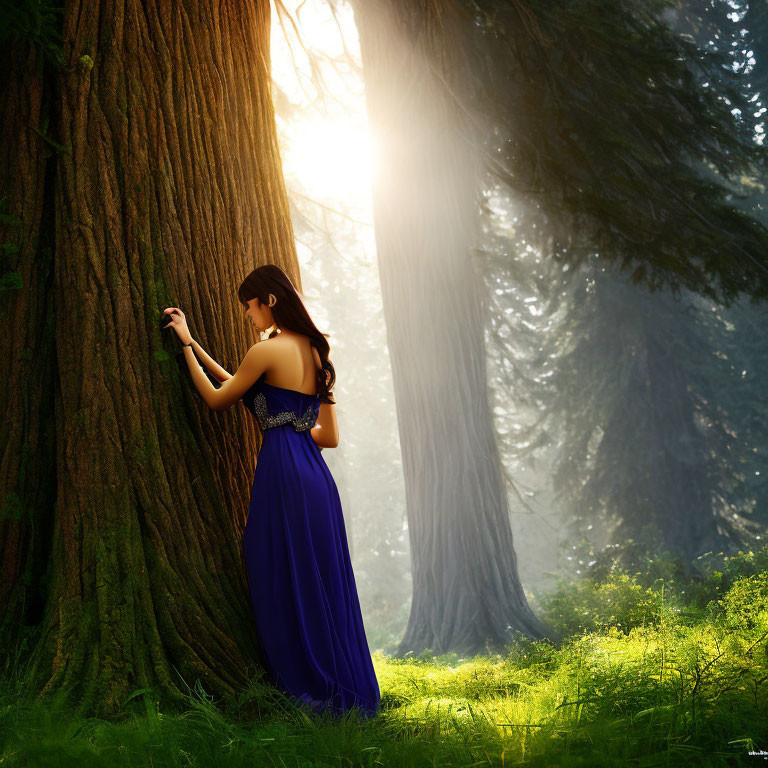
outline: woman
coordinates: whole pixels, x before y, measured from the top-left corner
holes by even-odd
[[[328,358],[329,344],[315,326],[287,274],[275,265],[265,265],[252,271],[239,286],[238,295],[246,316],[259,332],[269,332],[266,339],[250,347],[234,376],[228,373],[192,339],[183,312],[174,306],[164,310],[183,345],[193,382],[206,403],[214,410],[224,410],[241,399],[256,418],[263,437],[253,482],[243,548],[252,602],[265,655],[267,670],[277,687],[318,711],[328,708],[340,715],[355,706],[367,717],[378,713],[380,693],[366,639],[350,557],[338,490],[319,449],[338,446],[338,429],[331,389],[335,380],[334,368]],[[197,363],[195,351],[221,386],[215,387]]]

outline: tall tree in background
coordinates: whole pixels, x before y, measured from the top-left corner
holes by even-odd
[[[161,309],[172,304],[185,309],[193,337],[225,365],[237,364],[251,342],[235,297],[238,282],[260,262],[278,263],[300,284],[277,143],[270,89],[270,14],[268,1],[119,3],[103,0],[94,3],[68,2],[61,16],[61,67],[40,67],[40,48],[20,39],[32,25],[15,6],[3,10],[19,32],[14,47],[2,50],[2,70],[10,84],[3,94],[3,146],[11,149],[2,165],[3,240],[14,245],[5,249],[3,324],[2,386],[5,430],[0,493],[6,512],[2,523],[4,616],[6,628],[32,618],[26,593],[46,564],[36,553],[50,550],[41,637],[32,657],[36,692],[73,698],[82,710],[110,713],[135,689],[150,688],[171,702],[198,679],[211,694],[232,697],[258,667],[259,653],[239,547],[259,435],[244,408],[215,415],[206,408],[175,357],[179,340],[161,328]],[[45,480],[39,493],[31,486],[37,477]]]
[[[764,396],[750,384],[765,357],[763,336],[753,334],[765,309],[739,301],[727,309],[684,288],[676,300],[666,290],[650,293],[622,281],[601,255],[575,274],[564,299],[550,291],[548,343],[540,362],[551,357],[554,375],[547,378],[541,420],[519,437],[530,446],[541,444],[543,430],[558,447],[553,466],[555,488],[568,514],[563,540],[572,542],[585,535],[594,547],[587,555],[594,556],[600,547],[623,543],[618,555],[628,566],[646,549],[666,549],[680,557],[682,568],[689,569],[692,559],[709,551],[733,552],[754,542],[763,525],[749,517],[758,509],[759,455],[765,437]],[[718,81],[726,78],[742,106],[753,104],[749,112],[736,112],[732,136],[751,143],[759,111],[748,74],[735,75],[750,57],[748,42],[734,48],[728,28],[743,36],[743,26],[728,19],[734,8],[726,2],[694,8],[693,16],[673,16],[676,31],[717,55],[696,74],[699,88],[719,90]],[[756,205],[748,205],[750,186],[745,186],[745,195],[729,202],[764,223]],[[745,330],[733,334],[737,324]]]
[[[667,550],[679,558],[682,569],[688,571],[694,558],[708,551],[734,551],[751,543],[757,530],[744,513],[750,511],[728,497],[728,489],[742,469],[743,452],[737,451],[732,415],[723,406],[726,392],[740,389],[723,355],[724,326],[711,316],[715,303],[684,291],[679,301],[663,290],[649,294],[608,269],[601,272],[593,263],[591,270],[580,270],[581,286],[573,279],[561,322],[553,323],[552,349],[556,351],[555,374],[549,381],[553,395],[541,424],[559,445],[553,468],[554,489],[568,513],[569,524],[564,527],[564,541],[575,541],[583,534],[598,548],[631,542],[631,547],[620,547],[619,561],[631,568],[645,552]]]
[[[488,406],[483,335],[483,293],[469,256],[476,238],[481,136],[451,95],[452,87],[464,91],[470,71],[467,48],[472,19],[451,4],[358,1],[353,4],[360,40],[370,124],[379,144],[373,198],[377,252],[403,459],[411,550],[413,598],[408,625],[398,651],[453,651],[465,654],[504,647],[515,629],[531,637],[542,638],[547,632],[531,611],[518,577],[505,486]]]

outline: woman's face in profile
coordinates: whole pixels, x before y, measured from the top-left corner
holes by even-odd
[[[243,308],[244,312],[250,323],[254,325],[255,329],[260,332],[264,330],[272,324],[271,313],[267,317],[265,311],[266,307],[261,306],[257,297],[248,301],[247,306]]]

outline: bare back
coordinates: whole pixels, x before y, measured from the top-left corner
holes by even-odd
[[[283,330],[278,336],[266,341],[272,345],[272,364],[266,369],[264,381],[273,386],[301,392],[310,395],[317,394],[317,372],[321,367],[320,357],[316,349],[312,347],[308,336]]]

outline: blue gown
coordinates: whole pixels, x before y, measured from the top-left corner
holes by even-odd
[[[327,709],[339,715],[356,706],[364,718],[378,714],[380,692],[367,642],[349,553],[339,494],[332,475],[309,431],[316,423],[321,397],[268,384],[261,376],[243,397],[243,402],[256,418],[264,437],[255,470],[243,543],[244,557],[253,608],[264,652],[266,669],[278,689],[307,703],[316,713]]]

